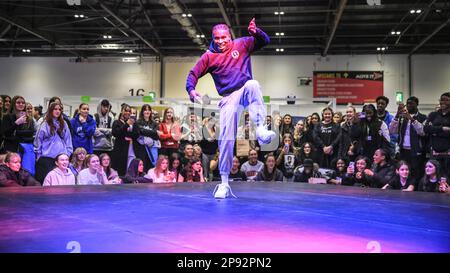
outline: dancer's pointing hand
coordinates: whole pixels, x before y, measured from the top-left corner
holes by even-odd
[[[248,30],[251,35],[256,34],[256,27],[255,18],[253,18],[250,22],[248,28]]]

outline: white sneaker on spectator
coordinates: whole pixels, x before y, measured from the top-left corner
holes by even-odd
[[[267,130],[264,126],[261,126],[257,128],[256,132],[256,136],[258,141],[260,145],[268,144],[275,138],[276,134],[275,132]]]
[[[228,184],[221,183],[221,184],[216,185],[216,186],[213,193],[215,198],[219,199],[223,199],[229,197],[230,195],[236,198],[238,198],[232,193],[231,188]]]

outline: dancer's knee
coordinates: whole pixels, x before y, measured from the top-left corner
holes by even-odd
[[[245,85],[251,89],[252,90],[258,90],[259,92],[260,88],[260,85],[258,81],[252,79],[252,80],[247,81]]]

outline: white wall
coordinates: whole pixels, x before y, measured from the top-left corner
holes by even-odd
[[[80,63],[69,62],[69,58],[27,58],[0,58],[0,93],[13,94],[20,94],[34,104],[43,104],[43,97],[60,96],[75,96],[88,95],[95,97],[121,98],[129,95],[128,90],[132,88],[136,90],[142,88],[148,91],[154,91],[159,95],[160,63],[156,62],[145,62],[141,64],[112,62]],[[294,93],[297,97],[312,98],[312,86],[297,86],[297,77],[306,76],[312,77],[313,70],[383,70],[385,74],[384,89],[385,95],[395,102],[395,91],[403,91],[406,98],[408,94],[408,62],[406,55],[386,55],[382,57],[375,55],[339,56],[330,56],[325,58],[318,56],[283,56],[254,56],[252,62],[254,78],[261,83],[263,94],[273,97],[283,97]],[[418,96],[422,103],[435,103],[442,92],[450,90],[450,55],[414,55],[412,60],[413,68],[413,95]],[[165,96],[173,98],[187,98],[185,87],[186,78],[189,71],[197,61],[199,57],[166,57],[165,62]],[[213,97],[218,97],[211,77],[207,75],[200,80],[197,89],[203,94],[207,94]],[[396,103],[391,103],[388,110],[394,111]]]
[[[252,57],[253,77],[261,83],[263,95],[269,95],[272,97],[285,97],[288,95],[293,94],[300,98],[312,98],[313,94],[313,86],[297,86],[297,77],[307,76],[312,77],[314,70],[383,70],[385,75],[384,88],[385,95],[391,100],[395,102],[395,91],[403,91],[406,97],[408,92],[408,76],[407,55],[388,55],[381,57],[374,55],[362,55],[358,56],[331,56],[324,58],[317,56],[256,56]],[[186,96],[185,89],[185,80],[189,71],[195,64],[198,58],[185,58],[183,63],[181,58],[176,58],[173,62],[168,58],[166,65],[165,92],[166,96],[180,98]],[[200,79],[197,90],[203,94],[207,94],[213,97],[218,97],[211,77],[208,75]],[[395,108],[395,104],[390,105]]]
[[[437,104],[441,94],[445,92],[450,92],[450,55],[413,55],[412,58],[412,95],[416,96],[420,99],[420,103]]]
[[[160,63],[146,62],[140,65],[136,63],[105,62],[87,63],[81,63],[69,62],[69,58],[0,58],[0,93],[13,95],[18,94],[22,95],[33,104],[43,104],[43,97],[62,96],[75,96],[88,95],[92,97],[98,97],[119,98],[130,95],[129,90],[133,88],[135,90],[142,88],[146,91],[154,91],[159,95],[160,83]]]

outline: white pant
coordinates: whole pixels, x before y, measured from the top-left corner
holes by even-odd
[[[244,86],[225,97],[219,102],[220,114],[219,158],[219,170],[221,175],[229,175],[231,169],[234,153],[234,147],[239,119],[244,108],[248,107],[249,111],[249,116],[257,127],[264,125],[266,114],[266,107],[264,104],[259,83],[255,80],[248,80]]]

